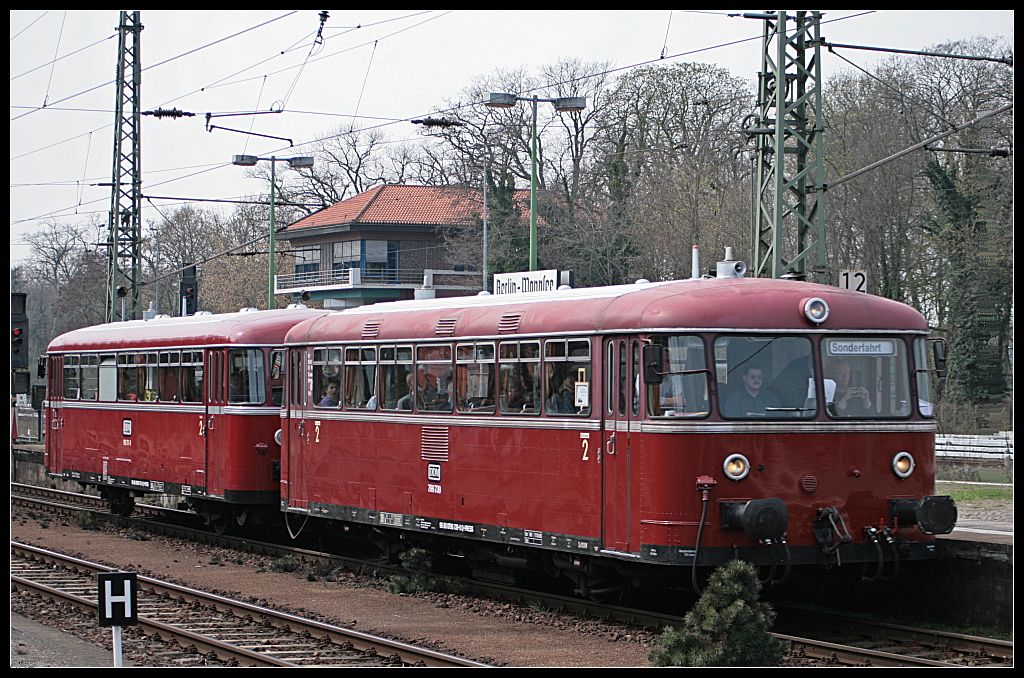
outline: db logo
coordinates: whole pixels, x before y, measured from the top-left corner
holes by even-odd
[[[432,463],[428,465],[428,481],[437,482],[441,482],[441,464]]]

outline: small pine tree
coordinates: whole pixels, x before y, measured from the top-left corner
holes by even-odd
[[[715,571],[698,603],[684,616],[685,626],[678,631],[670,627],[666,629],[657,647],[649,653],[648,659],[657,666],[763,666],[776,665],[781,661],[785,644],[768,634],[776,615],[769,604],[758,600],[760,589],[756,570],[751,564],[734,560]]]

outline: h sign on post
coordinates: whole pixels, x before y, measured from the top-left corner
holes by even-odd
[[[131,572],[113,572],[97,574],[99,591],[98,602],[99,625],[103,627],[118,626],[116,627],[137,625],[137,573]]]

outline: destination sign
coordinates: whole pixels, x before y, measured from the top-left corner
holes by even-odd
[[[827,342],[828,353],[833,356],[891,356],[897,354],[895,341],[890,339],[868,339],[844,340],[832,339]]]

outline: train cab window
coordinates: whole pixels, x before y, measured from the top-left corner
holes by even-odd
[[[662,347],[662,364],[658,370],[662,375],[661,383],[647,385],[647,413],[653,417],[703,417],[709,414],[709,372],[704,344],[700,336],[686,335],[651,336],[652,343]]]
[[[63,396],[64,400],[78,400],[80,396],[80,379],[81,375],[80,364],[81,355],[65,355],[63,362],[63,374],[64,378],[63,391]]]
[[[160,402],[179,402],[180,369],[181,360],[179,351],[159,353],[158,372],[158,394]]]
[[[923,337],[914,338],[914,354],[918,409],[922,417],[935,417],[934,395],[936,391],[935,379],[938,377],[931,359],[931,352],[926,349],[926,341]]]
[[[95,354],[86,354],[81,356],[80,365],[80,396],[81,400],[92,401],[96,401],[98,396],[99,386],[99,356]]]
[[[201,403],[204,383],[204,372],[203,351],[196,351],[183,351],[181,355],[180,376],[180,397],[182,402],[189,403]]]
[[[345,349],[344,376],[345,408],[350,409],[376,409],[377,401],[375,389],[376,385],[377,359],[376,349],[372,347],[353,347]]]
[[[495,345],[491,342],[458,344],[456,348],[456,403],[458,412],[476,414],[491,414],[495,412],[495,382],[496,376]]]
[[[271,391],[271,404],[279,407],[283,405],[284,399],[285,377],[285,352],[282,350],[273,350],[271,354],[270,385]]]
[[[592,379],[592,369],[590,343],[588,339],[559,339],[546,341],[544,358],[545,412],[550,416],[589,415],[591,406],[590,397],[590,386]]]
[[[385,346],[380,348],[380,388],[379,393],[380,409],[392,411],[409,411],[413,409],[412,383],[414,378],[413,365],[413,352],[411,344],[404,346]]]
[[[256,405],[263,405],[266,401],[266,375],[263,350],[252,348],[250,349],[233,349],[228,352],[228,402],[233,404]]]
[[[452,412],[454,395],[453,382],[452,347],[449,343],[442,345],[425,345],[417,346],[416,357],[416,401],[418,410],[432,412]]]
[[[313,403],[316,408],[337,408],[341,405],[342,352],[342,348],[313,348]]]
[[[540,379],[540,343],[536,341],[524,341],[520,342],[500,342],[499,347],[499,411],[504,414],[538,414],[541,408]]]
[[[908,359],[903,339],[894,337],[876,337],[853,336],[824,338],[821,343],[826,411],[830,417],[839,419],[902,417],[909,416],[911,412]]]
[[[139,400],[139,370],[135,360],[145,358],[141,355],[131,354],[117,354],[117,366],[118,400],[135,402]]]
[[[784,337],[728,335],[718,337],[714,344],[720,412],[727,418],[749,419],[810,418],[816,415],[815,377],[810,340],[805,337]]]

